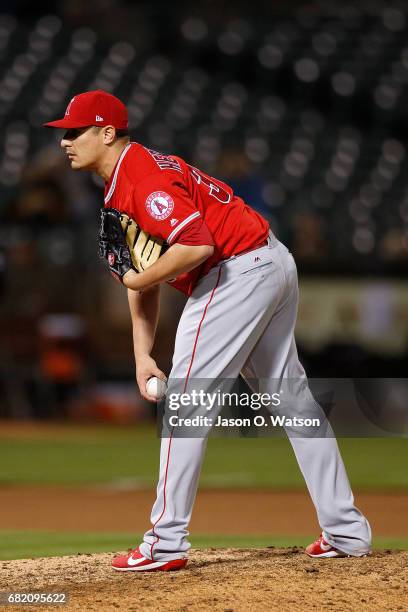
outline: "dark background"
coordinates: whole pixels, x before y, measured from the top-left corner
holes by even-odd
[[[96,240],[103,185],[92,175],[71,172],[59,148],[59,132],[41,128],[43,122],[61,117],[70,98],[79,92],[102,87],[118,96],[128,105],[133,139],[164,152],[178,154],[204,170],[231,183],[243,198],[265,216],[280,239],[292,250],[298,265],[302,296],[298,330],[299,352],[310,377],[390,377],[407,376],[408,294],[406,279],[408,248],[407,115],[408,86],[408,5],[400,2],[251,2],[155,3],[100,1],[84,2],[2,2],[0,6],[0,287],[1,293],[0,416],[132,420],[148,414],[135,389],[130,323],[124,290],[113,283],[97,257]],[[175,329],[184,297],[165,287],[155,355],[161,368],[169,372]]]

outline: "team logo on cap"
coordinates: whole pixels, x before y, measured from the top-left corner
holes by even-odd
[[[171,215],[173,211],[174,207],[174,202],[170,195],[165,192],[161,191],[157,191],[150,194],[147,198],[145,204],[147,210],[152,217],[160,221],[165,219]]]
[[[74,96],[70,101],[68,105],[66,110],[65,115],[68,116],[70,115],[70,110],[71,106],[74,101],[76,96]]]

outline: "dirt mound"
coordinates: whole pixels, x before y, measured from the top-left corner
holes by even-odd
[[[184,571],[169,573],[116,573],[110,569],[111,554],[83,554],[75,556],[11,561],[1,562],[0,591],[18,591],[65,592],[70,596],[67,606],[44,607],[36,605],[35,610],[113,610],[119,608],[137,612],[155,609],[161,611],[211,610],[224,612],[279,610],[333,609],[337,611],[371,610],[384,610],[391,611],[408,609],[407,579],[408,551],[387,551],[375,553],[369,557],[316,560],[309,559],[299,548],[282,549],[269,548],[265,549],[211,549],[191,552],[189,565]],[[19,610],[32,610],[33,606],[18,606]],[[10,610],[10,606],[0,606],[0,610]]]

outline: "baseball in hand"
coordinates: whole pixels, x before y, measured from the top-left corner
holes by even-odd
[[[165,395],[167,390],[167,386],[166,382],[154,376],[149,378],[146,384],[146,390],[148,395],[160,401]]]

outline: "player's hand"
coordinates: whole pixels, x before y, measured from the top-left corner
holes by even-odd
[[[131,269],[124,274],[122,281],[124,285],[126,287],[135,291],[138,291],[140,287],[140,274]]]
[[[136,362],[136,377],[138,386],[141,394],[143,398],[149,401],[157,403],[157,399],[149,395],[146,390],[146,386],[147,380],[153,376],[155,376],[163,381],[167,381],[167,377],[157,366],[155,360],[148,355],[144,356],[146,357],[138,358]]]

